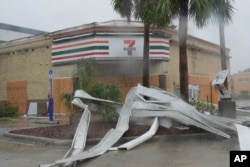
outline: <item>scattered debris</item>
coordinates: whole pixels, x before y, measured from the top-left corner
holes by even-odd
[[[117,150],[122,149],[129,150],[135,147],[149,139],[156,133],[159,126],[167,127],[168,128],[173,126],[172,121],[173,120],[180,122],[184,126],[175,127],[181,129],[185,129],[189,126],[195,126],[225,138],[230,138],[230,135],[225,132],[238,131],[240,142],[244,143],[240,145],[242,150],[250,147],[250,132],[249,128],[238,124],[243,124],[244,122],[240,120],[209,115],[198,112],[194,107],[188,104],[176,96],[163,90],[155,88],[147,88],[139,85],[131,89],[126,98],[124,105],[113,101],[101,99],[93,97],[82,90],[76,90],[72,104],[78,106],[84,110],[73,140],[71,148],[61,160],[57,160],[51,164],[40,165],[40,167],[46,167],[69,166],[76,165],[76,162],[82,161],[86,159],[98,156],[110,150]],[[92,102],[88,105],[95,105],[95,102],[104,102],[114,106],[119,114],[119,118],[115,129],[112,128],[97,145],[88,150],[84,150],[85,146],[88,127],[91,113],[89,109],[89,106],[82,103],[81,99],[86,99]],[[129,142],[117,147],[112,147],[123,135],[129,128],[129,121],[134,121],[151,126],[150,130],[141,136]],[[247,136],[242,136],[241,133],[246,133]],[[248,137],[248,141],[243,138]]]
[[[244,125],[235,124],[235,125],[237,129],[239,141],[240,146],[240,150],[249,151],[250,149],[250,131],[249,127],[243,126]]]

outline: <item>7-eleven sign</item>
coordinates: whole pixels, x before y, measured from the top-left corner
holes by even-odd
[[[137,49],[134,47],[135,43],[135,40],[124,40],[124,44],[128,46],[123,48],[125,49],[124,50],[128,52],[128,55],[132,56],[132,51]]]

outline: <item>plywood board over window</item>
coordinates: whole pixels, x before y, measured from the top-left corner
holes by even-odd
[[[54,107],[54,111],[55,113],[64,114],[68,114],[70,113],[64,105],[61,99],[61,97],[63,94],[64,93],[72,93],[73,91],[73,82],[72,78],[61,78],[59,79],[54,79],[53,82],[53,89]]]
[[[27,110],[27,82],[25,81],[12,81],[7,83],[7,101],[12,104],[18,107],[18,114],[26,114]]]

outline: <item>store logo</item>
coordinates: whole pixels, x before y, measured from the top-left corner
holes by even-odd
[[[127,51],[129,56],[132,56],[132,51],[136,50],[135,46],[134,48],[135,42],[135,40],[124,40],[124,44],[128,46],[123,48],[125,49],[123,50]]]

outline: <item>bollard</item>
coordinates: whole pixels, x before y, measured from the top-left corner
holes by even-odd
[[[54,113],[53,108],[53,97],[50,97],[49,100],[49,121],[53,121],[53,111]]]

